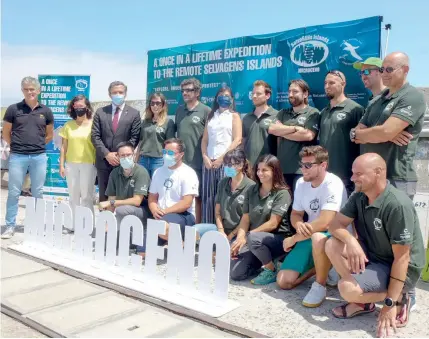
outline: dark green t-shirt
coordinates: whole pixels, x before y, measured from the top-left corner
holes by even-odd
[[[116,196],[116,200],[124,200],[130,198],[132,198],[135,194],[139,195],[148,196],[148,192],[150,185],[150,178],[148,173],[146,169],[139,164],[135,164],[130,176],[125,176],[121,165],[113,169],[109,177],[108,185],[106,191],[106,196]]]
[[[268,133],[268,129],[271,124],[277,121],[277,115],[278,111],[274,109],[270,106],[258,119],[253,112],[247,114],[243,117],[242,124],[243,138],[245,139],[244,150],[247,158],[252,166],[256,163],[258,159],[261,155],[270,154],[276,155],[277,144],[276,137]]]
[[[278,215],[283,217],[288,214],[291,204],[291,196],[288,191],[284,189],[280,190],[272,190],[266,197],[261,197],[259,193],[260,186],[256,184],[248,189],[245,198],[243,205],[243,213],[249,213],[250,225],[249,231],[257,228],[269,220],[272,214]],[[271,233],[278,233],[283,234],[290,231],[283,228],[284,224],[280,221],[279,227]]]
[[[353,161],[359,154],[359,145],[350,141],[350,130],[356,127],[363,116],[364,108],[349,98],[344,101],[331,108],[329,103],[321,112],[320,129],[319,133],[320,145],[326,148],[329,154],[329,171],[343,179],[350,179],[352,174],[351,170]]]
[[[319,129],[320,113],[315,107],[307,106],[306,108],[298,112],[294,112],[292,108],[284,109],[280,110],[277,116],[279,121],[288,126],[300,126],[315,133],[315,137],[312,141],[306,142],[301,142],[289,140],[279,136],[279,140],[277,156],[280,161],[283,173],[286,174],[302,174],[299,164],[300,160],[299,153],[304,146],[316,145],[317,136]]]
[[[392,180],[409,181],[417,181],[417,176],[413,162],[417,147],[420,132],[422,131],[424,119],[424,115],[427,108],[423,94],[415,88],[407,83],[398,92],[394,93],[391,97],[387,97],[389,92],[387,88],[381,95],[376,97],[368,106],[363,117],[360,122],[368,127],[383,125],[386,120],[390,117],[395,117],[410,124],[405,130],[413,136],[408,145],[403,146],[399,146],[390,141],[381,143],[370,143],[361,145],[361,154],[372,152],[379,154],[387,162],[387,177]]]
[[[220,204],[221,215],[225,233],[228,234],[232,231],[239,225],[241,218],[243,214],[243,204],[245,200],[245,195],[248,189],[255,185],[254,181],[245,176],[237,188],[233,193],[231,190],[231,178],[227,177],[223,178],[220,182],[219,181],[217,194],[215,200],[216,204]]]
[[[142,120],[140,138],[141,142],[140,149],[140,154],[147,157],[162,157],[162,150],[164,146],[164,141],[175,137],[175,124],[171,119],[167,118],[163,125],[159,126],[151,120],[146,119]]]
[[[186,148],[184,158],[185,163],[195,170],[201,170],[203,161],[202,159],[201,142],[208,114],[211,110],[209,107],[199,102],[197,106],[192,110],[188,110],[187,105],[182,105],[177,108],[176,113],[175,121],[177,133],[177,137],[183,141]]]
[[[369,253],[367,253],[369,261],[377,261],[391,266],[394,260],[392,245],[398,244],[410,246],[410,260],[408,268],[407,279],[411,285],[415,285],[425,264],[425,255],[422,235],[419,224],[419,220],[412,201],[408,196],[388,183],[386,188],[376,200],[370,205],[367,196],[361,192],[354,192],[340,212],[346,216],[354,219],[355,226],[359,239],[364,245]]]

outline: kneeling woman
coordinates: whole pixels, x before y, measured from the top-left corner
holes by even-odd
[[[231,280],[244,280],[257,273],[262,268],[260,274],[250,282],[257,285],[265,285],[276,281],[277,271],[273,260],[284,255],[283,244],[284,238],[290,235],[291,229],[288,216],[291,204],[291,195],[283,177],[279,161],[274,155],[266,155],[258,160],[254,169],[256,185],[250,188],[247,192],[243,208],[243,216],[238,227],[236,240],[231,247]]]
[[[216,225],[206,223],[194,225],[197,231],[197,237],[199,238],[205,233],[212,230],[224,233],[230,241],[236,236],[237,229],[243,214],[243,204],[245,199],[245,195],[248,189],[255,185],[255,181],[251,180],[252,174],[244,152],[242,149],[237,148],[227,152],[223,158],[224,171],[225,177],[219,182],[215,202],[215,217]]]

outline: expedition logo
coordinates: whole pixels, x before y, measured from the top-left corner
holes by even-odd
[[[308,35],[300,38],[291,43],[291,47],[292,49],[290,55],[291,61],[302,68],[298,68],[298,73],[311,73],[320,72],[320,67],[316,67],[324,62],[327,58],[329,54],[329,48],[328,46],[329,38],[324,37],[319,35]]]
[[[88,81],[83,79],[78,79],[80,80],[76,80],[75,84],[75,88],[76,87],[78,91],[85,91],[88,86]]]
[[[344,40],[340,46],[340,50],[342,54],[338,57],[339,61],[345,65],[349,66],[353,65],[354,62],[363,60],[363,57],[360,55],[363,51],[359,50],[362,46],[362,42],[359,40],[355,38],[347,40]]]

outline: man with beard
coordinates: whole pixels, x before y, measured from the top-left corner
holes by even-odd
[[[425,263],[424,245],[416,211],[412,202],[405,193],[392,186],[386,178],[386,163],[378,154],[368,153],[358,157],[354,162],[352,169],[353,173],[352,180],[355,184],[356,191],[330,224],[329,230],[333,237],[327,241],[325,248],[327,256],[341,277],[338,287],[341,295],[347,303],[333,309],[334,316],[344,319],[375,311],[375,303],[380,302],[384,303],[378,317],[377,336],[384,337],[389,335],[390,328],[404,327],[408,323],[411,299],[409,294],[413,292]],[[353,221],[359,238],[352,237],[345,229]]]
[[[277,116],[278,120],[275,124],[271,124],[268,130],[269,133],[278,137],[278,149],[277,156],[280,161],[284,177],[286,182],[291,189],[294,189],[297,180],[303,175],[299,165],[300,160],[299,153],[304,146],[309,146],[314,144],[319,130],[320,113],[317,109],[308,105],[309,87],[307,83],[301,79],[291,80],[289,84],[289,101],[292,107],[280,110]]]
[[[353,65],[354,68],[360,71],[361,78],[364,85],[367,89],[371,91],[371,95],[369,99],[370,101],[377,96],[386,88],[383,83],[381,75],[380,70],[382,66],[382,59],[374,57],[371,57],[362,62],[355,62]]]
[[[349,195],[353,192],[354,188],[350,180],[352,163],[359,154],[359,146],[350,141],[350,132],[359,122],[363,115],[364,111],[363,107],[345,96],[344,90],[346,85],[346,79],[343,73],[339,71],[334,70],[328,72],[325,78],[325,92],[327,97],[330,101],[327,107],[322,110],[319,135],[320,145],[327,149],[330,157],[329,161],[330,165],[329,170],[342,179]]]
[[[268,133],[268,130],[271,124],[277,121],[276,115],[279,112],[267,104],[272,94],[272,89],[269,84],[262,80],[258,80],[253,83],[252,100],[255,107],[254,111],[245,115],[242,121],[243,127],[243,136],[242,143],[247,158],[252,166],[256,163],[259,157],[265,154],[271,154],[276,155],[276,138]]]
[[[278,285],[283,289],[290,289],[294,288],[316,273],[316,280],[312,285],[311,289],[303,300],[303,305],[307,307],[318,307],[324,300],[326,296],[326,286],[331,265],[324,252],[324,247],[329,235],[327,229],[337,213],[347,200],[347,192],[341,179],[335,175],[327,171],[328,165],[328,151],[320,146],[309,146],[303,148],[299,155],[301,159],[300,166],[304,176],[297,181],[291,215],[291,224],[296,230],[296,234],[283,240],[284,251],[289,252],[281,266],[277,278]],[[304,213],[308,214],[308,222],[304,222]]]

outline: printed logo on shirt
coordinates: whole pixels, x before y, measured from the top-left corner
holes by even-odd
[[[239,204],[243,204],[244,200],[244,195],[240,195],[237,197],[237,201]]]
[[[299,116],[297,120],[298,124],[302,125],[306,122],[307,118],[305,116],[301,116],[300,118]]]
[[[167,178],[164,182],[164,186],[167,190],[171,188],[172,187],[174,182],[173,179],[169,178]]]
[[[271,209],[272,208],[273,200],[269,200],[267,203],[267,208]]]
[[[382,226],[382,223],[380,219],[379,218],[375,218],[373,222],[375,229],[376,230],[378,231],[381,230]]]
[[[281,205],[280,210],[281,210],[285,212],[286,212],[288,208],[288,204],[286,204],[282,206]]]
[[[42,119],[45,119],[45,116],[42,114],[41,114],[38,116]]]
[[[271,118],[267,118],[263,120],[263,124],[266,126],[269,126],[272,122],[273,124],[273,122]]]
[[[135,181],[136,180],[132,179],[130,181],[130,186],[134,188],[135,186]]]
[[[147,192],[147,185],[143,185],[145,186],[141,187],[141,191]]]
[[[406,114],[406,115],[411,117],[413,114],[412,109],[411,111],[412,106],[411,105],[405,108],[400,109],[400,112],[404,114]]]
[[[393,100],[392,102],[391,102],[385,107],[385,111],[390,111],[393,107],[395,103]]]
[[[344,120],[346,118],[346,114],[344,113],[338,113],[336,116],[338,121]]]
[[[317,125],[314,125],[312,126],[313,128],[314,129],[318,131],[319,130],[319,126]]]
[[[313,212],[317,212],[318,211],[320,207],[320,203],[318,198],[315,199],[311,201],[310,202],[310,208]]]
[[[411,234],[407,229],[406,227],[401,235],[400,233],[400,236],[401,240],[407,240],[411,238]]]
[[[164,128],[159,126],[157,126],[155,130],[156,130],[157,133],[163,133],[164,132]]]
[[[193,118],[192,116],[192,120],[194,123],[198,123],[202,120],[197,116],[194,116]]]
[[[330,195],[327,199],[327,201],[325,202],[330,203],[335,203],[337,202],[335,196],[336,195]]]

